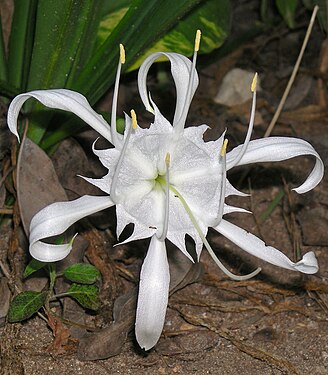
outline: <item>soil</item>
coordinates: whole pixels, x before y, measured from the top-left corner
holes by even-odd
[[[283,251],[288,257],[295,260],[308,251],[315,251],[321,270],[315,275],[302,275],[267,264],[247,254],[213,231],[209,232],[208,239],[220,259],[235,273],[246,274],[261,265],[262,272],[252,280],[240,282],[232,281],[221,273],[204,249],[201,259],[201,268],[187,275],[184,283],[180,279],[170,296],[163,334],[154,349],[146,353],[139,349],[134,337],[133,326],[134,311],[133,295],[148,241],[114,247],[115,222],[108,213],[83,224],[79,231],[81,239],[81,260],[87,243],[86,258],[100,269],[102,276],[102,306],[98,314],[88,313],[76,306],[52,305],[53,312],[66,311],[66,318],[100,331],[108,328],[112,321],[116,297],[132,292],[131,307],[122,306],[122,332],[129,332],[124,345],[116,348],[117,332],[103,335],[100,340],[118,350],[108,359],[85,360],[78,348],[85,331],[66,323],[61,334],[68,328],[70,337],[66,341],[56,332],[64,341],[57,344],[47,322],[37,315],[22,323],[4,323],[0,330],[0,374],[52,375],[67,374],[238,374],[311,374],[322,375],[328,373],[328,231],[328,179],[327,174],[317,188],[303,195],[298,195],[290,189],[299,185],[306,177],[313,166],[312,158],[300,157],[286,162],[262,164],[238,169],[229,175],[229,180],[239,189],[252,195],[229,199],[229,203],[251,210],[254,214],[229,214],[228,219],[260,237],[267,243]],[[213,101],[225,73],[235,67],[260,72],[262,90],[258,94],[257,118],[253,139],[262,137],[280,100],[301,46],[310,14],[301,10],[296,19],[298,27],[291,31],[282,23],[243,43],[219,58],[214,56],[199,59],[200,86],[192,105],[188,122],[192,124],[209,124],[211,128],[205,135],[207,139],[215,139],[226,129],[230,147],[242,143],[247,129],[250,102],[228,108]],[[293,136],[308,140],[318,152],[326,165],[328,160],[328,138],[325,134],[328,125],[326,60],[328,55],[324,32],[315,25],[298,74],[284,111],[274,129],[273,135]],[[77,174],[89,175],[86,168],[94,175],[102,175],[102,171],[88,152],[90,143],[96,136],[89,132],[75,140],[64,141],[52,159],[60,182],[70,199],[82,194],[92,194],[86,184],[72,182]],[[13,223],[12,217],[8,215],[0,228],[0,258],[10,269],[11,290],[14,294],[20,288],[42,288],[45,282],[42,274],[28,285],[22,282],[21,275],[27,261],[26,241],[21,228]],[[258,19],[259,1],[234,1],[233,29],[229,40],[237,39],[249,25],[248,19]],[[122,84],[123,109],[135,108],[140,117],[139,121],[146,124],[150,117],[143,115],[142,103],[136,100],[137,90],[133,74]],[[160,109],[170,119],[172,104],[166,102],[174,93],[170,85],[162,85],[159,91],[155,67],[149,87]],[[88,158],[72,157],[73,149],[83,152]],[[278,195],[283,196],[270,213],[268,209]],[[107,97],[100,105],[108,108],[110,103]],[[63,173],[64,164],[68,174]]]

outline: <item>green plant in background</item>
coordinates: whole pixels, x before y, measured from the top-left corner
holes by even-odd
[[[229,32],[231,11],[229,0],[218,1],[214,0],[120,0],[113,2],[101,0],[82,0],[77,2],[73,0],[15,0],[12,26],[7,51],[1,34],[0,37],[0,95],[10,99],[21,92],[39,89],[66,88],[77,91],[86,96],[92,106],[108,91],[114,81],[120,42],[127,50],[125,70],[136,69],[142,60],[155,49],[163,51],[173,50],[191,55],[193,50],[193,40],[196,29],[201,28],[205,36],[201,53],[207,53],[220,46]],[[29,121],[28,136],[36,143],[47,149],[64,138],[78,132],[82,128],[77,120],[42,109],[36,102],[30,102],[25,108],[25,115]]]
[[[327,31],[328,22],[327,15],[327,0],[275,0],[275,5],[278,12],[285,22],[290,29],[295,28],[295,19],[296,13],[302,6],[309,10],[313,9],[315,5],[319,5],[318,19],[321,26],[323,30]],[[271,4],[271,0],[261,0],[261,17],[266,23],[268,20],[267,18],[268,8]]]
[[[56,273],[55,263],[44,263],[33,259],[27,266],[22,277],[27,278],[38,270],[43,269],[48,272],[49,278],[49,288],[44,291],[25,291],[17,294],[11,303],[8,315],[8,321],[12,323],[25,320],[29,318],[43,307],[48,314],[49,312],[49,303],[54,300],[65,297],[70,297],[76,300],[82,306],[87,309],[96,310],[99,308],[98,288],[95,284],[100,279],[100,274],[97,268],[92,265],[80,263],[74,264],[68,267],[61,273]],[[56,279],[61,276],[72,283],[66,292],[56,295],[54,291],[54,287]]]

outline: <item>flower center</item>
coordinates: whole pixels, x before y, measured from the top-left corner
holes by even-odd
[[[158,174],[158,175],[154,180],[154,184],[155,182],[154,187],[156,184],[160,185],[160,186],[165,192],[166,188],[166,174],[162,175],[164,174]],[[169,187],[170,189],[170,186]]]

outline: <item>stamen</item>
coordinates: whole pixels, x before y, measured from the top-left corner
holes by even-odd
[[[167,153],[166,156],[165,160],[166,168],[166,173],[165,177],[166,181],[165,188],[165,209],[164,214],[163,227],[161,235],[161,236],[157,238],[161,241],[164,241],[167,235],[168,230],[169,214],[169,177],[170,157],[170,153]]]
[[[113,98],[112,102],[111,123],[111,128],[112,142],[115,147],[119,147],[120,146],[120,142],[118,136],[116,121],[117,111],[118,91],[121,71],[121,67],[125,62],[125,52],[124,47],[121,43],[119,46],[120,50],[120,54],[118,66],[116,76],[114,88]]]
[[[255,92],[257,87],[257,83],[258,73],[255,73],[255,74],[252,81],[251,88],[251,92],[253,93]]]
[[[125,50],[123,45],[121,44],[119,45],[120,51],[120,60],[121,64],[124,64],[125,62]]]
[[[221,148],[219,162],[221,166],[221,171],[220,175],[221,179],[220,190],[220,196],[219,201],[218,214],[212,226],[214,227],[218,225],[222,219],[224,210],[224,206],[226,189],[226,152],[228,141],[229,140],[225,139]]]
[[[225,157],[226,153],[227,146],[228,142],[228,139],[225,139],[221,148],[221,149],[220,153],[221,157]]]
[[[137,129],[137,117],[135,112],[132,108],[131,112],[130,110],[132,122],[132,127],[134,130]]]
[[[203,234],[190,208],[187,203],[178,191],[172,186],[169,187],[180,200],[187,213],[190,218],[200,237],[203,243],[211,256],[220,269],[228,276],[234,280],[241,281],[249,279],[253,277],[258,274],[261,270],[261,268],[258,268],[250,274],[241,276],[231,273],[221,262],[216,256],[206,238]]]
[[[131,115],[132,119],[129,127],[124,131],[128,131],[119,157],[113,177],[110,191],[110,195],[113,201],[117,202],[117,198],[116,191],[118,180],[119,173],[121,168],[124,156],[125,156],[130,137],[132,131],[136,128],[137,124],[135,111],[131,109]]]
[[[201,35],[201,31],[197,29],[195,40],[193,57],[191,71],[189,77],[188,86],[187,90],[183,109],[181,113],[181,115],[176,124],[174,124],[174,128],[179,134],[183,131],[188,113],[190,105],[192,92],[192,88],[194,80],[196,68],[197,54],[199,50]]]
[[[257,81],[258,75],[259,74],[255,73],[251,86],[251,90],[253,94],[251,112],[249,124],[248,129],[244,143],[239,153],[234,160],[231,161],[228,166],[228,169],[230,169],[237,165],[244,155],[247,149],[248,144],[250,139],[254,124],[255,115],[256,103],[256,97]]]
[[[194,51],[197,52],[199,51],[200,43],[201,35],[201,31],[198,29],[196,32],[195,42],[194,47]]]

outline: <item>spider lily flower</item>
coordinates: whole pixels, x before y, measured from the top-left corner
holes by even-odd
[[[57,245],[45,243],[43,239],[63,233],[66,229],[81,218],[112,206],[116,205],[118,238],[127,224],[134,223],[134,232],[125,242],[146,238],[150,238],[149,248],[141,270],[135,328],[137,341],[147,351],[156,344],[162,332],[168,300],[170,276],[165,241],[169,240],[179,248],[189,259],[193,261],[185,246],[185,238],[187,234],[194,240],[198,261],[204,245],[220,268],[230,277],[240,280],[254,276],[260,269],[244,276],[236,276],[226,269],[215,255],[206,238],[208,228],[212,227],[248,253],[279,267],[310,274],[317,272],[318,264],[313,252],[306,253],[301,260],[295,263],[276,248],[265,245],[263,241],[223,218],[225,214],[232,212],[249,212],[240,208],[227,205],[224,198],[231,195],[246,196],[233,187],[227,179],[226,172],[234,167],[251,163],[280,161],[303,155],[313,155],[316,161],[312,171],[304,183],[294,190],[298,193],[304,193],[314,188],[323,177],[323,163],[314,148],[306,141],[296,138],[274,137],[250,141],[254,121],[256,97],[256,75],[252,84],[253,98],[249,126],[244,143],[228,152],[224,133],[217,141],[204,142],[203,133],[209,128],[205,125],[185,127],[188,111],[198,83],[196,62],[200,33],[197,33],[193,61],[177,53],[154,53],[146,59],[139,69],[138,85],[141,98],[147,110],[154,114],[154,122],[145,130],[138,126],[135,113],[131,110],[131,116],[125,115],[125,135],[118,134],[116,127],[116,106],[121,66],[124,61],[124,51],[122,46],[114,90],[111,126],[91,108],[86,99],[81,94],[64,89],[38,90],[18,95],[11,103],[8,114],[8,126],[17,137],[17,117],[23,103],[30,98],[35,98],[47,107],[70,111],[82,119],[113,144],[113,148],[101,150],[93,146],[93,151],[109,172],[101,179],[84,178],[107,194],[102,196],[83,196],[73,201],[54,203],[44,208],[33,217],[30,227],[30,254],[40,261],[51,262],[61,260],[71,252],[72,243]],[[162,55],[166,56],[171,64],[171,70],[176,88],[176,105],[172,125],[162,114],[148,94],[146,82],[149,69],[155,60]]]

